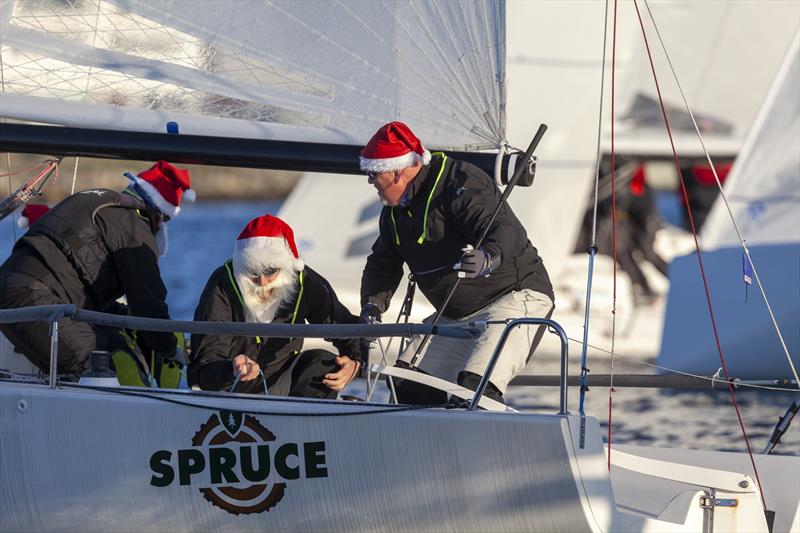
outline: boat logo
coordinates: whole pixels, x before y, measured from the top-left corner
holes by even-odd
[[[197,487],[205,499],[215,506],[236,515],[267,512],[281,501],[289,483],[296,480],[328,477],[324,441],[296,443],[292,442],[278,443],[276,436],[253,416],[237,411],[222,410],[211,415],[192,438],[190,448],[175,450],[158,450],[150,456],[151,486],[163,488],[171,486],[176,480],[180,486]]]

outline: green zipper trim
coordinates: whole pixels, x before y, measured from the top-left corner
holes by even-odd
[[[225,264],[225,267],[230,281],[232,285],[242,307],[245,305],[239,289],[234,277],[231,266],[233,261],[229,259]],[[256,343],[260,345],[261,341],[259,336],[256,336]]]
[[[427,200],[423,220],[423,232],[416,242],[421,245],[427,237],[427,226],[428,214],[433,195],[444,171],[448,157],[442,152],[436,152],[431,155],[440,155],[443,159],[441,167]]]
[[[298,314],[299,306],[304,292],[303,271],[301,271],[299,277],[299,281],[300,287],[298,295],[292,318],[291,324],[294,325]],[[293,354],[297,355],[300,352],[294,349]],[[288,342],[292,342],[295,338],[291,337]]]
[[[446,163],[448,158],[444,152],[435,152],[431,155],[441,156],[443,159],[442,164],[428,197],[423,217],[423,232],[417,240],[417,244],[422,244],[427,237],[427,223],[429,210],[433,195],[444,171]],[[395,207],[391,207],[390,212],[391,220],[393,225],[395,236],[395,243],[398,247],[400,244],[399,234],[394,214]],[[412,214],[409,210],[408,213],[409,218],[412,218]]]

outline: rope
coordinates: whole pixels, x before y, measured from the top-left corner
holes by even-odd
[[[722,369],[726,379],[734,408],[737,416],[761,495],[762,505],[766,512],[767,507],[757,469],[747,433],[736,399],[734,390],[723,355],[709,290],[708,283],[704,268],[695,226],[683,177],[668,118],[662,97],[647,37],[637,0],[633,0],[648,56],[663,117],[672,150],[675,166],[679,176],[683,193],[687,208],[687,212],[693,237],[710,316],[714,335]]]
[[[262,380],[264,388],[264,396],[269,397],[268,389],[267,384],[267,379],[262,369],[259,369],[260,376]],[[237,374],[233,383],[228,392],[234,392],[236,387],[240,380],[242,374]]]
[[[240,411],[249,414],[267,416],[303,417],[335,417],[380,414],[390,414],[400,412],[428,409],[442,406],[424,405],[407,405],[403,406],[348,412],[277,412],[246,409]],[[211,411],[219,411],[218,407],[193,403],[151,393],[122,389],[99,387],[61,382],[60,387],[92,390],[127,396],[146,398],[167,403]],[[255,396],[247,399],[251,401],[266,401],[278,402],[282,399],[266,398],[262,396]],[[316,401],[304,399],[307,403],[323,403],[330,406],[330,401]],[[289,403],[299,401],[286,398]]]
[[[6,174],[8,187],[8,192],[9,198],[14,192],[13,188],[12,190],[11,176],[15,174],[11,170],[11,154],[7,152],[6,155],[6,162],[8,173]],[[12,248],[15,241],[16,243],[17,237],[16,231],[17,227],[16,216],[13,211],[11,214],[11,223],[13,240],[12,243]]]
[[[72,180],[71,190],[70,195],[74,194],[75,190],[76,180],[79,163],[79,158],[77,155],[75,158],[75,162]]]
[[[672,73],[685,107],[691,119],[699,140],[720,192],[720,196],[728,213],[742,248],[753,270],[755,279],[765,303],[774,328],[779,339],[796,382],[800,383],[800,379],[789,352],[766,294],[747,246],[739,228],[716,170],[697,123],[693,112],[688,102],[664,43],[648,2],[644,0],[645,5]]]
[[[4,79],[5,67],[2,52],[2,46],[0,46],[0,94],[5,94],[5,77]],[[6,154],[6,163],[8,172],[7,176],[8,190],[9,197],[13,192],[11,182],[11,155],[8,151]],[[17,238],[16,233],[16,226],[17,226],[14,214],[12,212],[11,223],[13,236],[12,247]],[[2,120],[3,123],[7,123],[7,120],[3,115]]]
[[[611,352],[611,375],[608,389],[609,393],[607,445],[607,465],[609,472],[611,469],[612,429],[613,395],[614,390],[613,385],[616,318],[617,286],[617,262],[616,219],[615,169],[615,77],[616,55],[617,13],[617,0],[614,0],[614,7],[612,41],[612,54],[611,117],[611,169],[612,207],[611,211],[612,221],[613,275],[612,309]]]
[[[633,355],[628,355],[617,352],[614,355],[638,364],[675,374],[681,375],[711,382],[712,383],[730,383],[723,379],[720,379],[715,376],[711,377],[673,369],[644,361]],[[749,388],[779,392],[791,392],[795,394],[800,394],[800,390],[796,391],[790,391],[785,388],[760,385],[732,380],[731,383],[737,387]],[[606,354],[612,354],[610,350],[602,348],[596,345],[589,344],[588,347]],[[569,341],[581,345],[582,341],[578,339],[567,337]]]
[[[12,172],[11,173],[9,165],[9,172],[0,174],[0,177],[9,177],[21,174],[22,173],[41,168],[49,165],[51,160],[44,160],[44,161],[28,167]]]

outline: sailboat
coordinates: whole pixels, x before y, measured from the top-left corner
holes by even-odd
[[[796,326],[800,321],[800,290],[795,282],[800,270],[800,113],[796,97],[800,91],[800,36],[796,36],[746,143],[735,164],[725,189],[752,257],[757,265],[763,264],[761,275],[768,290],[769,301],[778,323],[784,326],[786,348],[794,357],[794,366],[800,366],[800,332]],[[723,198],[718,198],[702,231],[702,243],[710,275],[719,281],[712,294],[721,309],[719,319],[725,333],[726,357],[731,373],[753,379],[793,379],[791,369],[756,286],[752,286],[752,298],[748,298],[749,287],[745,277],[752,283],[753,270],[741,267],[746,265],[737,235],[730,223]],[[705,322],[697,311],[701,309],[694,297],[698,294],[691,285],[696,281],[689,273],[691,258],[679,257],[673,263],[665,328],[659,360],[663,366],[687,372],[714,374],[719,367],[719,358],[703,339],[701,329]]]
[[[469,411],[188,391],[69,385],[51,375],[46,383],[16,375],[0,381],[0,530],[85,531],[269,530],[460,531],[790,531],[800,526],[800,496],[796,490],[799,462],[793,457],[755,456],[760,476],[753,476],[743,454],[631,448],[613,453],[613,485],[597,418],[574,413],[567,394],[567,337],[556,322],[547,323],[562,336],[561,404],[556,414],[531,414],[492,404],[450,383],[442,387],[471,401]],[[520,115],[542,114],[541,122],[560,123],[549,145],[578,154],[567,161],[552,156],[542,144],[536,188],[541,200],[557,205],[574,196],[571,188],[549,186],[577,169],[585,193],[591,184],[595,137],[576,118],[600,103],[581,96],[604,66],[599,53],[576,58],[560,47],[574,77],[558,84],[532,78],[507,86],[508,31],[534,22],[547,31],[530,32],[530,39],[551,38],[571,26],[568,42],[583,52],[602,46],[603,5],[595,2],[562,10],[545,3],[537,19],[534,4],[493,2],[285,3],[99,1],[44,3],[6,0],[0,3],[0,43],[3,91],[0,95],[0,148],[5,150],[192,162],[355,174],[358,148],[383,121],[398,119],[410,122],[429,146],[475,162],[494,175],[495,168],[508,169],[515,155],[505,146],[524,145],[525,127],[513,126],[511,102],[524,102]],[[125,321],[133,327],[194,332],[224,327],[243,335],[288,335],[274,325],[162,322],[130,317]],[[380,335],[399,336],[426,331],[424,325],[295,327],[289,335],[315,337]],[[64,305],[49,309],[0,310],[0,320],[53,320],[62,316],[99,323],[118,319]],[[350,274],[373,230],[374,204],[370,202],[336,213],[353,219],[359,239],[346,239]],[[780,29],[795,24],[797,6],[787,3],[772,13],[770,44],[780,46]],[[328,237],[306,243],[305,254],[340,256],[338,239]],[[554,68],[545,58],[518,57],[521,70]],[[306,180],[285,207],[286,214],[302,207],[302,192],[314,189]],[[551,225],[566,228],[577,215],[564,210],[552,215]],[[438,333],[472,335],[479,324],[461,324]],[[522,195],[511,198],[517,213],[531,197]],[[528,225],[544,214],[528,212]],[[559,254],[544,252],[552,266]],[[502,155],[478,151],[500,147]],[[550,93],[523,94],[533,87]],[[303,230],[303,236],[326,234]]]

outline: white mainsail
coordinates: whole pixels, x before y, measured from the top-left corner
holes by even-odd
[[[432,146],[461,149],[494,148],[504,136],[505,4],[501,2],[236,2],[220,0],[146,2],[137,0],[91,0],[72,3],[3,0],[0,4],[0,50],[2,61],[2,114],[4,118],[107,129],[164,132],[166,121],[178,121],[182,133],[235,137],[363,144],[380,124],[397,118],[415,124]]]

